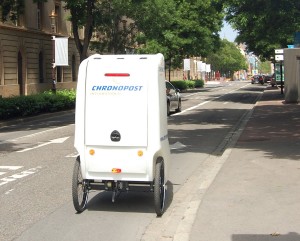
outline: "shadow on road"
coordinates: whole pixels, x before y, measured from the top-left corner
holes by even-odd
[[[126,192],[122,192],[113,204],[112,199],[112,191],[91,191],[91,194],[95,194],[88,202],[86,211],[99,211],[112,212],[145,213],[151,213],[155,214],[154,203],[154,197],[153,192],[149,192],[146,188],[144,192],[136,192],[132,191]],[[167,183],[167,188],[165,204],[165,212],[169,208],[172,202],[173,198],[173,184],[169,180]]]
[[[272,233],[274,234],[264,234],[266,235],[260,234],[233,234],[232,237],[232,241],[295,241],[300,240],[300,236],[299,234],[294,232],[291,232],[287,234]]]

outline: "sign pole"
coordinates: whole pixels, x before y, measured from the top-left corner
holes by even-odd
[[[280,63],[280,68],[281,82],[281,94],[283,94],[283,69],[282,68],[283,64],[281,60]]]
[[[282,49],[275,49],[275,60],[279,61],[280,63],[280,76],[281,90],[281,94],[283,94],[283,66],[284,54],[284,50]]]

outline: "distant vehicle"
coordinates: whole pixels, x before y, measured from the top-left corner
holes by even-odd
[[[263,85],[264,83],[264,77],[261,75],[254,75],[251,79],[251,84],[259,83]]]
[[[265,75],[264,80],[265,83],[270,83],[272,78],[273,78],[273,77],[272,73],[271,75]]]
[[[175,88],[170,82],[166,81],[166,87],[167,105],[167,115],[169,116],[173,110],[175,113],[180,112],[181,112],[181,98],[179,89]]]

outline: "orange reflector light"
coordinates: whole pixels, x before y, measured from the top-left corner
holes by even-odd
[[[128,73],[105,73],[105,76],[108,77],[128,77],[131,75]]]
[[[94,149],[90,149],[89,152],[90,155],[94,155],[95,154],[95,150]]]
[[[121,173],[122,170],[118,168],[113,168],[112,171],[112,173]]]
[[[143,152],[144,151],[140,150],[139,149],[138,154],[139,157],[143,156]]]

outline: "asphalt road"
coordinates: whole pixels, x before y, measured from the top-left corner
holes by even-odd
[[[188,235],[195,218],[195,210],[204,196],[205,191],[213,181],[216,175],[226,160],[226,149],[233,144],[251,113],[252,108],[265,87],[253,85],[246,82],[230,82],[214,85],[207,85],[204,89],[182,93],[182,112],[174,114],[169,117],[169,140],[171,147],[171,157],[172,163],[168,185],[166,211],[162,218],[157,218],[154,210],[152,193],[122,193],[116,203],[111,203],[111,193],[92,191],[89,197],[89,202],[86,210],[81,214],[76,214],[71,200],[71,180],[76,151],[73,146],[74,138],[74,112],[68,112],[60,113],[51,117],[34,119],[28,122],[14,124],[0,129],[0,240],[103,240],[107,241],[112,240],[188,240]]]

